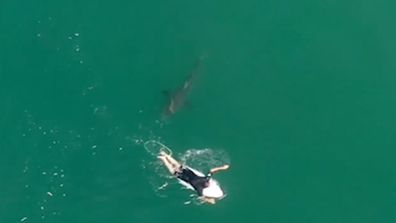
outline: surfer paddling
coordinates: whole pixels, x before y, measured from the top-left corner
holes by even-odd
[[[212,168],[207,175],[205,175],[185,165],[182,165],[171,156],[163,151],[161,151],[158,157],[165,165],[171,174],[177,178],[183,184],[190,188],[195,190],[199,196],[199,198],[203,201],[211,204],[215,204],[216,200],[224,197],[224,194],[217,181],[211,178],[212,174],[222,170],[225,170],[229,168],[229,165],[225,165],[220,167]]]

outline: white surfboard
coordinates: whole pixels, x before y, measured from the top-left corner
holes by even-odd
[[[208,197],[220,199],[224,197],[224,193],[221,188],[218,182],[215,180],[211,178],[209,181],[209,186],[203,189],[202,191],[202,195],[206,197]],[[192,190],[196,190],[190,184],[180,179],[178,179],[179,183],[186,187],[187,188]],[[199,171],[194,169],[190,167],[186,167],[188,168],[192,171],[198,176],[203,177],[205,177],[205,175]]]

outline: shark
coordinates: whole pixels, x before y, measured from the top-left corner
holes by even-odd
[[[172,116],[177,112],[183,107],[189,104],[187,99],[198,76],[201,73],[203,60],[206,58],[203,56],[200,57],[199,57],[192,71],[184,81],[181,86],[172,91],[166,91],[162,92],[168,97],[168,102],[167,102],[162,114],[164,119],[166,119]]]

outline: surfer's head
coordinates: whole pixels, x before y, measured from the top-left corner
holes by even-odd
[[[207,197],[215,198],[220,199],[224,196],[224,194],[217,181],[211,179],[205,183],[209,184],[207,185],[209,186],[204,185],[207,186],[203,189],[202,194]]]

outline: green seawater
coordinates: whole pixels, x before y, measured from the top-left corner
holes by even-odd
[[[336,223],[396,223],[396,28],[395,1],[385,0],[335,1],[247,0],[194,1],[56,1],[42,0],[32,1],[0,0],[0,222],[58,223],[197,222]],[[171,148],[177,158],[191,148],[224,152],[232,168],[216,176],[228,196],[214,205],[185,204],[191,194],[173,182],[159,192],[163,175],[155,158],[147,153],[141,143],[150,139],[159,140]],[[161,92],[179,87],[193,68],[196,61],[202,55],[206,56],[202,69],[188,99],[191,105],[183,108],[166,122],[161,122],[161,114],[167,100]]]

